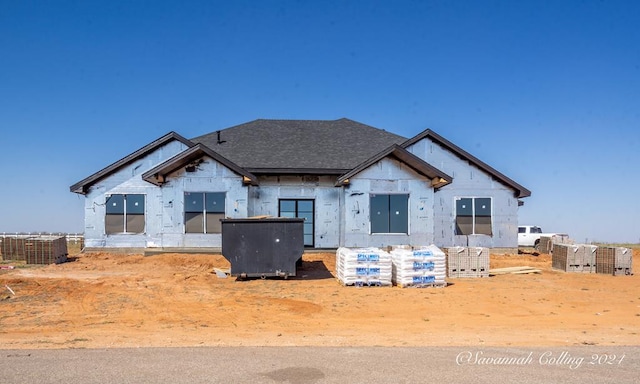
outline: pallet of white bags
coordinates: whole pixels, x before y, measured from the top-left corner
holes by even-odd
[[[338,280],[340,284],[344,286],[367,287],[387,287],[392,285],[391,282],[386,280],[362,279],[339,278]]]
[[[401,288],[443,288],[449,285],[445,282],[438,282],[436,283],[420,283],[416,284],[412,283],[404,284],[398,283],[397,286]]]

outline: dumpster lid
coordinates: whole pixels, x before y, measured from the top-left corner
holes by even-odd
[[[293,218],[277,217],[273,217],[257,216],[259,217],[239,218],[228,218],[220,219],[221,222],[232,222],[236,223],[251,222],[304,222],[305,218]]]

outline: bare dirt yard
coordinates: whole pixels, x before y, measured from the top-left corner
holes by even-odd
[[[45,266],[25,266],[0,272],[0,349],[195,346],[495,346],[640,345],[640,275],[618,276],[569,273],[552,270],[550,255],[491,255],[491,268],[529,266],[541,269],[541,274],[499,275],[486,278],[449,279],[446,288],[344,287],[335,279],[335,253],[305,253],[297,276],[286,280],[274,278],[239,281],[234,277],[218,278],[213,268],[229,268],[228,262],[220,255],[166,254],[151,256],[95,253],[75,255],[68,263]],[[636,248],[634,256],[637,261],[640,253]]]

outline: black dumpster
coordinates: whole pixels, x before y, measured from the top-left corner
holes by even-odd
[[[231,263],[231,275],[242,277],[256,277],[279,276],[285,278],[296,275],[296,265],[301,258],[304,250],[303,227],[304,219],[298,218],[248,218],[246,219],[221,219],[222,227],[222,254]]]

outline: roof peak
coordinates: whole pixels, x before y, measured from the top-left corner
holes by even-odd
[[[201,142],[237,164],[248,169],[350,169],[391,144],[400,144],[408,139],[378,128],[345,118],[334,120],[259,119],[203,135],[192,139],[193,142]]]
[[[344,117],[341,118],[335,119],[293,119],[273,118],[275,119],[267,118],[259,118],[252,121],[250,122],[267,121],[278,121],[305,122],[332,122],[343,121],[341,120],[355,122],[357,121]]]

